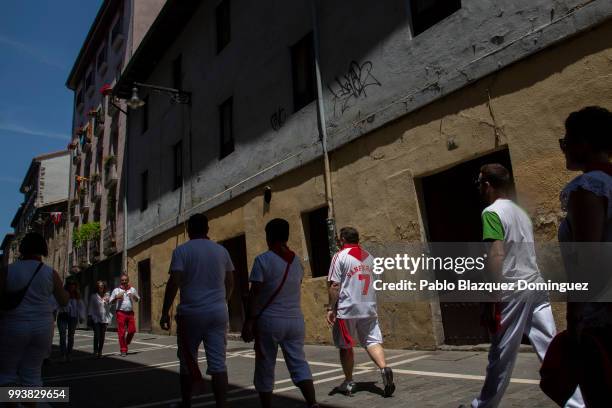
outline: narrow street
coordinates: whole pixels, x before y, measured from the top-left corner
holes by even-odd
[[[327,346],[306,346],[306,353],[314,376],[318,399],[324,407],[456,407],[461,403],[468,404],[481,387],[486,361],[486,353],[465,351],[433,351],[387,350],[389,365],[393,367],[398,388],[393,398],[383,399],[380,378],[363,351],[356,351],[355,379],[360,387],[352,398],[334,392],[334,387],[342,382],[342,373],[334,348]],[[134,339],[129,355],[124,358],[119,356],[115,333],[108,332],[104,358],[100,360],[93,359],[91,354],[92,332],[80,331],[76,334],[74,356],[70,363],[54,362],[44,368],[44,381],[47,386],[70,386],[70,407],[123,407],[138,408],[171,406],[179,401],[178,366],[175,337],[139,334]],[[249,345],[231,340],[228,344],[227,362],[230,382],[229,406],[243,408],[260,406],[256,395],[252,388],[254,353]],[[501,407],[516,407],[535,406],[543,408],[556,406],[539,390],[537,372],[539,365],[534,353],[519,353],[512,381],[502,402]],[[276,371],[275,407],[304,407],[301,395],[291,382],[280,353]],[[214,406],[212,395],[208,392],[194,399],[194,406]],[[57,355],[58,336],[54,340],[54,355]],[[205,359],[201,352],[200,365],[205,370]]]

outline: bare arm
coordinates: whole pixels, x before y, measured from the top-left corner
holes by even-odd
[[[326,314],[326,321],[329,326],[332,326],[335,322],[337,311],[337,304],[339,296],[340,284],[339,282],[329,281],[328,284],[328,306]]]
[[[503,261],[504,263],[505,256],[504,241],[499,240],[492,241],[488,252],[487,261],[487,270],[489,274],[489,278],[494,282],[500,282],[502,279]]]
[[[59,306],[64,306],[68,304],[69,300],[69,295],[67,291],[63,288],[63,284],[61,279],[59,275],[56,271],[53,271],[53,294]]]
[[[180,286],[181,277],[181,273],[178,271],[170,271],[170,277],[166,285],[163,306],[160,321],[160,327],[164,330],[170,330],[170,309],[172,305],[177,294],[178,290]]]
[[[248,306],[247,311],[248,314],[247,319],[253,319],[257,316],[256,312],[257,306],[261,302],[259,300],[263,284],[262,282],[251,282],[248,298],[248,303],[247,301]]]

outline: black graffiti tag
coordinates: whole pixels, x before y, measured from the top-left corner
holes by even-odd
[[[278,131],[284,124],[287,118],[287,115],[284,109],[285,108],[280,108],[272,114],[270,118],[270,123],[273,130]]]
[[[353,102],[361,97],[367,98],[367,94],[366,89],[371,86],[382,86],[381,82],[377,80],[372,73],[373,65],[371,61],[366,61],[360,65],[360,64],[352,60],[347,71],[342,77],[336,77],[334,83],[327,86],[333,96],[334,104],[334,115],[337,116],[338,105],[341,116],[345,111],[351,107]]]

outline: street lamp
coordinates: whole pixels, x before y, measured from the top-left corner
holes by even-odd
[[[189,104],[191,99],[189,93],[178,89],[146,84],[137,82],[134,82],[132,90],[132,96],[127,102],[127,106],[132,109],[137,109],[143,106],[146,103],[138,96],[138,88],[144,88],[151,89],[153,92],[166,95],[170,98],[171,103],[176,104]]]

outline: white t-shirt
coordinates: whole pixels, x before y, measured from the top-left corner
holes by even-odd
[[[349,319],[377,317],[376,302],[376,292],[373,287],[373,283],[376,277],[373,273],[373,257],[366,251],[358,245],[346,245],[342,250],[335,254],[331,262],[328,280],[340,284],[340,288],[337,312],[337,317],[341,319]]]
[[[109,293],[105,293],[103,297],[100,297],[98,293],[95,293],[91,295],[88,307],[88,314],[92,319],[94,323],[103,323],[107,324],[111,322],[112,316],[110,309],[110,303],[108,302],[110,298]]]
[[[116,311],[133,312],[133,303],[131,298],[128,294],[134,297],[137,301],[141,300],[135,288],[131,286],[127,291],[120,287],[116,287],[112,292],[109,301],[112,303],[116,299],[119,294],[123,294],[123,298],[116,300],[117,304]]]
[[[54,286],[53,279],[53,268],[43,264],[17,308],[4,312],[0,311],[0,319],[6,318],[13,323],[17,322],[22,323],[33,324],[40,323],[42,327],[46,325],[50,326],[53,319],[53,309],[49,300],[53,293]],[[35,260],[20,260],[8,266],[8,271],[6,283],[7,290],[12,292],[24,288],[32,277],[40,262]]]
[[[209,312],[217,308],[227,309],[225,283],[226,274],[234,271],[234,266],[227,250],[222,246],[208,239],[193,239],[175,248],[173,252],[170,268],[170,273],[179,272],[181,277],[180,294],[180,303],[177,309],[177,314],[185,316]]]
[[[483,225],[483,239],[499,240],[504,242],[505,256],[502,267],[503,282],[516,282],[521,279],[530,282],[543,282],[537,263],[532,224],[530,219],[526,212],[509,199],[500,198],[484,209],[482,213]],[[501,300],[508,300],[520,294],[516,292],[504,292]]]
[[[273,301],[263,312],[261,317],[266,318],[302,318],[301,303],[301,284],[304,274],[303,269],[298,257],[295,256],[289,269],[286,280],[282,288]],[[286,261],[272,251],[267,251],[256,257],[249,278],[250,282],[260,282],[264,284],[260,293],[260,303],[255,311],[258,312],[269,300],[280,284],[284,275],[287,265]]]

